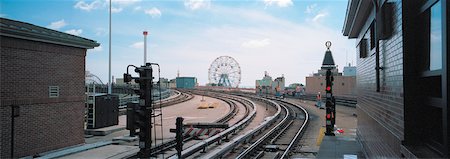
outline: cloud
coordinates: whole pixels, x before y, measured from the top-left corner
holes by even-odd
[[[64,19],[61,20],[53,22],[51,22],[51,24],[47,26],[47,28],[54,29],[56,30],[61,28],[67,25],[67,24],[64,20]]]
[[[96,28],[95,31],[95,35],[98,36],[103,36],[108,34],[108,30],[104,28]]]
[[[122,11],[123,9],[124,8],[119,8],[111,7],[111,12],[114,13],[118,13]]]
[[[82,33],[82,29],[70,29],[72,30],[68,30],[64,32],[66,33],[78,36],[79,35]]]
[[[74,6],[74,8],[79,9],[86,11],[89,11],[100,8],[101,7],[105,4],[103,3],[99,0],[95,0],[95,1],[90,2],[92,3],[87,3],[83,1],[78,1]]]
[[[142,42],[136,42],[131,45],[130,46],[130,47],[138,49],[140,49],[144,48],[144,42],[140,41]]]
[[[145,14],[147,14],[151,16],[153,18],[159,18],[161,15],[161,11],[157,8],[153,7],[153,8],[146,10],[145,9]]]
[[[79,9],[86,11],[89,11],[106,7],[109,8],[109,0],[95,0],[90,3],[89,3],[82,0],[80,1],[78,1],[74,6],[74,8]],[[113,0],[110,2],[114,5],[118,5],[120,7],[112,7],[111,10],[112,13],[118,13],[122,11],[123,9],[123,7],[128,6],[139,2],[142,0]]]
[[[0,14],[0,17],[6,17],[8,15],[4,14]]]
[[[305,13],[309,14],[313,13],[313,12],[317,6],[317,4],[311,4],[313,5],[308,5],[306,8]]]
[[[270,44],[270,39],[266,38],[265,39],[255,40],[250,40],[243,43],[242,44],[241,46],[247,48],[259,48],[264,47]]]
[[[136,7],[135,6],[133,10],[135,11],[138,11],[142,9],[142,7],[141,6],[137,6]]]
[[[103,51],[103,49],[101,45],[97,47],[96,47],[90,51],[94,52],[98,52]]]
[[[263,0],[264,3],[266,7],[274,5],[277,5],[279,7],[285,7],[292,6],[293,4],[292,0]]]
[[[114,4],[123,5],[129,5],[137,3],[141,1],[142,0],[112,0],[113,5]],[[107,0],[105,0],[109,2],[108,3],[110,2]]]
[[[312,21],[315,22],[319,22],[320,20],[321,19],[322,19],[328,15],[328,13],[326,12],[321,12],[319,13],[315,16],[313,17]]]
[[[211,4],[211,1],[209,0],[184,0],[184,4],[185,8],[192,10],[205,9],[209,9]]]

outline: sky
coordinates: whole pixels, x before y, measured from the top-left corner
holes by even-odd
[[[342,31],[347,5],[347,0],[155,0],[112,0],[112,39],[111,43],[112,63],[112,75],[116,78],[121,78],[126,71],[127,65],[132,64],[137,66],[143,64],[144,52],[143,31],[148,31],[147,44],[147,61],[159,63],[161,67],[161,77],[172,79],[176,77],[179,70],[181,76],[196,77],[200,86],[208,83],[208,70],[211,64],[219,56],[231,56],[240,64],[242,78],[240,86],[253,87],[256,79],[262,79],[265,71],[274,78],[284,75],[286,79],[286,85],[293,83],[305,83],[305,77],[319,70],[326,50],[325,41],[332,41],[331,49],[335,62],[341,72],[348,63],[356,64],[355,41],[343,36]],[[94,40],[98,42],[100,46],[87,51],[86,60],[86,71],[96,75],[104,82],[108,82],[109,32],[109,0],[1,0],[0,5],[0,16],[6,18],[25,22]]]

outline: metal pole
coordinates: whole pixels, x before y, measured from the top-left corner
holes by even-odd
[[[146,43],[148,32],[146,31],[143,32],[144,38],[144,66],[147,62],[147,41]]]
[[[14,117],[15,119],[14,114],[15,114],[14,107],[15,106],[11,105],[11,144],[10,146],[11,150],[10,154],[11,158],[14,158]]]
[[[111,13],[112,5],[111,0],[109,2],[109,69],[108,82],[109,80],[108,85],[108,94],[111,94],[112,90],[111,85]]]

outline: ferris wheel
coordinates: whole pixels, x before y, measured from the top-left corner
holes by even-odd
[[[209,70],[209,82],[212,84],[217,84],[218,86],[231,87],[236,88],[239,86],[241,79],[241,70],[239,65],[237,61],[231,57],[229,56],[221,56],[217,58],[211,63]]]

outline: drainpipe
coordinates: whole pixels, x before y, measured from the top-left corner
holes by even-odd
[[[373,26],[374,28],[374,36],[376,48],[375,52],[376,58],[375,56],[376,64],[376,68],[375,66],[376,74],[376,91],[379,92],[380,92],[380,70],[383,70],[383,67],[380,67],[380,61],[379,40],[378,34],[377,21],[377,16],[379,13],[379,9],[378,0],[372,0],[373,3],[375,8],[375,22]]]

